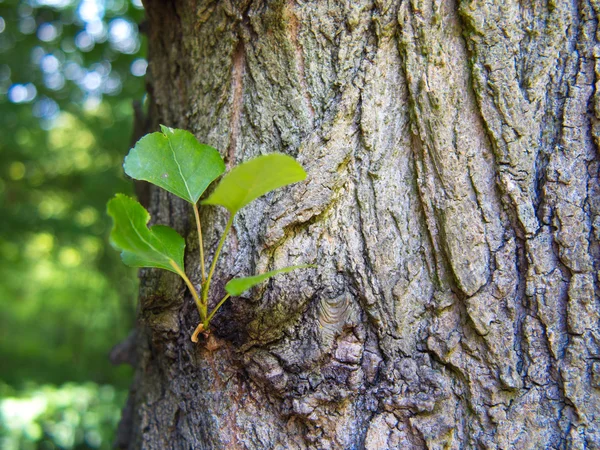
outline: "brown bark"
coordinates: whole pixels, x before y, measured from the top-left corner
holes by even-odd
[[[594,1],[332,1],[147,1],[149,29],[151,122],[192,130],[199,139],[220,149],[229,167],[263,153],[283,152],[298,158],[309,174],[307,181],[262,198],[242,211],[226,244],[211,298],[217,300],[230,277],[248,275],[291,264],[316,263],[319,269],[282,276],[231,302],[217,315],[213,327],[219,348],[211,351],[188,340],[199,319],[182,282],[166,271],[142,271],[135,379],[121,429],[120,447],[149,449],[458,448],[600,448],[600,344],[598,284],[600,213],[598,150],[600,103],[595,90],[598,72],[598,2]],[[198,252],[191,208],[166,193],[152,190],[150,208],[156,222],[173,225],[188,238],[187,265],[193,281],[199,283]],[[206,254],[211,255],[227,217],[223,211],[207,206],[201,212],[205,227]]]

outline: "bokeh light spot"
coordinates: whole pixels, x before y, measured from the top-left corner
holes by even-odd
[[[22,162],[18,161],[14,161],[9,167],[9,175],[12,180],[17,181],[23,179],[24,175],[25,175],[26,171],[25,165]]]
[[[80,265],[81,261],[81,256],[80,252],[76,249],[72,247],[65,247],[60,250],[59,255],[59,259],[60,263],[66,267],[76,267]]]
[[[33,33],[35,31],[36,27],[36,22],[34,18],[30,16],[24,16],[19,22],[19,31],[24,34],[28,35]]]
[[[52,54],[48,54],[41,59],[40,66],[43,71],[47,73],[51,73],[55,72],[59,69],[60,65],[60,63],[58,59],[53,55]]]
[[[86,74],[82,80],[82,84],[85,89],[89,91],[93,91],[98,89],[102,83],[102,76],[97,72],[93,71]]]
[[[76,214],[75,219],[78,225],[85,227],[89,226],[95,223],[98,219],[98,213],[96,209],[91,207],[85,207]]]
[[[38,205],[38,212],[41,218],[45,220],[52,218],[58,219],[66,216],[67,211],[71,205],[71,200],[64,195],[53,192],[44,192],[42,197]]]
[[[120,52],[128,54],[135,53],[139,47],[139,43],[137,39],[137,28],[130,22],[122,18],[116,18],[111,21],[109,27],[109,41],[114,48]]]
[[[36,102],[33,107],[33,115],[36,117],[48,120],[55,119],[57,116],[60,110],[57,103],[53,100],[47,97],[44,97]]]
[[[104,85],[103,92],[110,95],[116,95],[120,93],[122,87],[122,83],[120,78],[117,73],[109,77],[106,81]]]
[[[83,237],[82,239],[80,247],[85,254],[86,259],[92,259],[96,257],[102,251],[103,247],[103,242],[100,238],[92,237]]]
[[[49,6],[60,9],[64,8],[74,3],[74,0],[35,0],[35,3],[41,6]]]
[[[25,127],[19,127],[15,134],[15,140],[19,146],[24,147],[30,146],[33,142],[32,135],[30,131]]]
[[[52,90],[58,90],[62,89],[65,85],[65,79],[63,75],[59,73],[53,73],[44,77],[44,82],[47,87]]]
[[[54,248],[55,243],[55,239],[53,235],[49,233],[44,232],[33,235],[27,243],[25,250],[25,256],[31,259],[37,259],[48,258]]]
[[[16,84],[12,85],[8,92],[8,97],[11,102],[16,103],[25,103],[30,102],[35,99],[37,94],[37,90],[33,84],[28,83],[26,84]]]
[[[50,42],[54,40],[58,35],[58,30],[53,24],[49,23],[45,23],[40,25],[37,32],[37,37],[41,40],[45,42]]]
[[[91,35],[96,42],[104,42],[107,37],[107,28],[105,23],[101,20],[95,20],[86,24],[85,30]]]
[[[94,47],[95,42],[90,34],[85,31],[81,31],[76,35],[75,40],[75,44],[81,51],[86,52],[91,51]]]
[[[139,59],[134,60],[132,64],[131,65],[131,73],[135,76],[140,77],[145,75],[147,70],[148,64],[146,60],[142,58],[137,58]]]
[[[69,80],[75,81],[79,81],[84,76],[85,72],[77,63],[70,61],[65,65],[64,72],[64,76]]]
[[[78,10],[78,14],[81,19],[85,22],[91,22],[102,19],[104,15],[104,7],[102,2],[95,0],[83,0],[80,5]]]

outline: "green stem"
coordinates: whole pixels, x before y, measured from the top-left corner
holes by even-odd
[[[202,235],[200,218],[198,209],[197,204],[194,203],[193,206],[197,227],[198,237],[199,243],[200,261],[201,265],[202,283],[204,283],[206,279],[205,264],[203,248],[203,242]]]
[[[211,320],[216,313],[219,309],[230,296],[230,294],[228,294],[224,296],[224,297],[215,307],[210,314],[206,320],[206,322],[210,323]]]
[[[203,304],[205,308],[205,318],[207,313],[208,295],[210,285],[219,256],[225,240],[232,226],[233,222],[234,215],[230,213],[230,216],[220,240],[212,262],[206,282],[203,285],[202,298]],[[204,318],[205,329],[208,329],[209,320]]]
[[[204,321],[206,317],[206,307],[203,307],[203,304],[195,288],[183,270],[172,260],[170,260],[170,264],[175,270],[182,278],[188,287],[193,297],[199,312],[201,320]]]

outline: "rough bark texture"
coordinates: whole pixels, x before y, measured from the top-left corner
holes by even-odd
[[[320,268],[279,277],[224,306],[213,325],[219,348],[211,351],[189,339],[199,317],[182,281],[166,271],[143,271],[135,380],[121,429],[121,447],[152,449],[383,449],[387,448],[600,449],[600,305],[599,297],[600,235],[599,155],[600,119],[598,1],[434,1],[430,0],[262,1],[148,0],[152,126],[161,123],[191,130],[199,139],[220,149],[229,167],[260,154],[278,151],[295,156],[309,172],[307,181],[267,196],[241,211],[224,251],[211,298],[220,298],[226,280],[292,264],[315,263]],[[166,193],[152,190],[150,207],[155,221],[173,225],[188,238],[187,267],[194,282],[199,283],[198,250],[191,208]],[[211,255],[227,217],[223,211],[208,206],[202,210],[207,254]]]

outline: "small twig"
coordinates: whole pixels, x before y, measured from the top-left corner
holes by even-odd
[[[195,343],[199,342],[198,341],[198,335],[204,331],[204,324],[202,323],[200,323],[196,328],[193,333],[191,337],[191,341]]]

